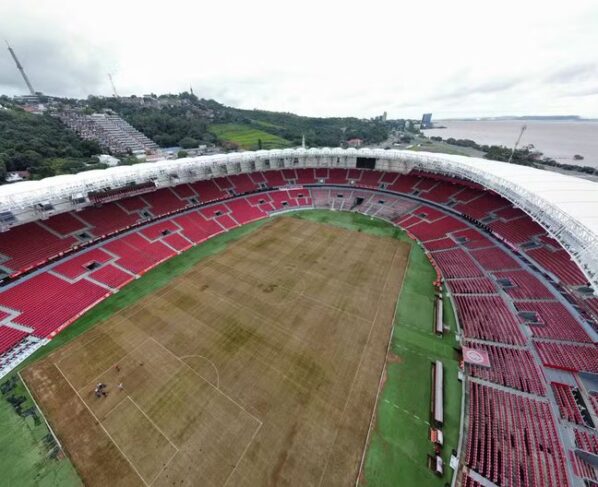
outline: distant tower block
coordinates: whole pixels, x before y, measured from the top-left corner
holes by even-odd
[[[14,51],[7,41],[6,42],[7,46],[10,53],[16,65],[28,88],[31,95],[36,97],[36,93],[34,89],[25,72],[23,67],[20,63]]]
[[[422,115],[421,127],[422,129],[431,128],[432,126],[432,113],[426,113]]]

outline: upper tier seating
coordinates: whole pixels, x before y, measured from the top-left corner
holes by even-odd
[[[471,250],[470,255],[476,259],[484,269],[491,271],[498,271],[514,269],[519,269],[520,265],[510,256],[506,252],[496,247],[491,248]]]
[[[42,226],[46,226],[55,232],[64,236],[84,230],[87,226],[87,225],[77,218],[74,214],[68,213],[62,213],[40,222]]]
[[[525,243],[529,241],[535,236],[546,233],[544,229],[527,215],[524,215],[514,220],[504,221],[499,219],[492,222],[489,225],[492,231],[512,244],[517,245]]]
[[[509,279],[511,286],[504,287],[505,291],[514,299],[551,299],[555,297],[542,282],[528,271],[524,270],[513,270],[506,272],[495,272],[493,276],[497,279]]]
[[[423,221],[409,227],[409,231],[419,239],[424,242],[441,238],[451,232],[464,228],[465,224],[454,217],[446,215],[445,217],[444,215],[431,222]],[[415,210],[416,215],[419,216],[421,212],[417,210]]]
[[[485,248],[494,246],[494,243],[487,237],[477,230],[470,228],[465,229],[457,231],[452,234],[452,238],[462,243],[466,247],[470,249],[474,249]]]
[[[164,215],[165,214],[180,210],[186,207],[186,202],[177,197],[175,193],[169,188],[162,188],[150,193],[147,193],[142,196],[143,200],[149,204],[150,210],[154,216]]]
[[[12,321],[34,329],[33,334],[41,338],[45,338],[72,321],[78,315],[105,297],[107,290],[88,281],[82,280],[74,284],[70,284],[66,281],[46,272],[35,276],[11,288],[0,293],[0,305],[22,312],[18,317]]]
[[[460,203],[455,205],[454,209],[476,220],[481,220],[491,212],[495,210],[509,206],[509,203],[503,198],[488,191],[478,190],[478,197],[474,199],[470,200],[466,203]],[[462,193],[457,197],[462,201],[459,197],[463,194]]]
[[[598,373],[598,348],[594,345],[579,345],[560,343],[536,342],[535,344],[541,359],[544,365],[549,367],[572,371],[582,371]]]
[[[90,225],[91,231],[95,237],[100,237],[104,235],[108,235],[121,230],[136,223],[139,219],[139,215],[135,214],[129,214],[115,203],[109,203],[99,207],[89,207],[76,214],[77,216]]]
[[[534,336],[559,340],[565,340],[581,342],[591,342],[591,339],[582,327],[566,308],[561,303],[555,302],[519,302],[515,304],[519,311],[525,311],[534,312],[538,319],[539,324],[535,325],[531,324],[530,328]]]
[[[56,256],[68,250],[74,245],[78,243],[78,240],[70,236],[62,238],[56,236],[52,233],[41,226],[36,221],[12,228],[8,232],[0,233],[0,254],[4,255],[8,258],[1,265],[5,266],[15,273],[18,273],[45,263],[51,258]]]
[[[563,249],[551,250],[546,247],[535,248],[525,252],[540,265],[553,274],[565,285],[587,285],[587,279],[582,272],[572,260],[567,252]]]
[[[229,176],[228,178],[236,194],[244,194],[256,191],[259,188],[247,174],[242,174],[238,175]]]

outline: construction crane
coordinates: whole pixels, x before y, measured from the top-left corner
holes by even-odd
[[[117,98],[119,98],[119,96],[116,90],[111,73],[108,73],[108,77],[110,81],[112,88],[114,97]]]
[[[15,63],[29,90],[32,96],[36,96],[36,93],[34,89],[25,72],[23,67],[20,63],[14,51],[7,41],[5,41],[7,45],[9,51]]]
[[[520,133],[517,139],[513,148],[510,156],[508,162],[511,163],[512,159],[517,148],[521,140],[523,135],[527,128],[527,125],[523,125],[521,129]]]

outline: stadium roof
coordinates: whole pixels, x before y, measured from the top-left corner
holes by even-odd
[[[289,149],[221,154],[122,166],[70,175],[57,176],[37,181],[27,181],[0,187],[0,212],[7,211],[17,213],[40,203],[59,201],[74,195],[86,195],[90,192],[153,181],[159,186],[172,186],[185,182],[241,173],[289,167],[355,167],[356,157],[377,158],[376,170],[406,172],[412,169],[455,176],[476,182],[500,194],[528,213],[558,239],[582,267],[598,290],[598,183],[556,172],[483,159],[454,155],[421,152],[375,149],[345,149],[337,148]],[[265,165],[267,161],[279,161],[275,164]]]

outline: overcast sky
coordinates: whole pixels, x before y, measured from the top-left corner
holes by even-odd
[[[192,84],[195,94],[237,107],[258,108],[321,116],[346,115],[370,117],[387,111],[390,117],[420,117],[422,112],[433,111],[435,119],[446,117],[538,114],[574,114],[598,118],[598,0],[516,0],[336,1],[232,0],[208,1],[178,0],[159,1],[103,0],[0,0],[0,36],[11,41],[36,90],[52,95],[85,97],[89,94],[111,95],[107,73],[112,72],[119,95],[185,91]],[[0,93],[11,95],[27,92],[6,48],[0,49]]]

